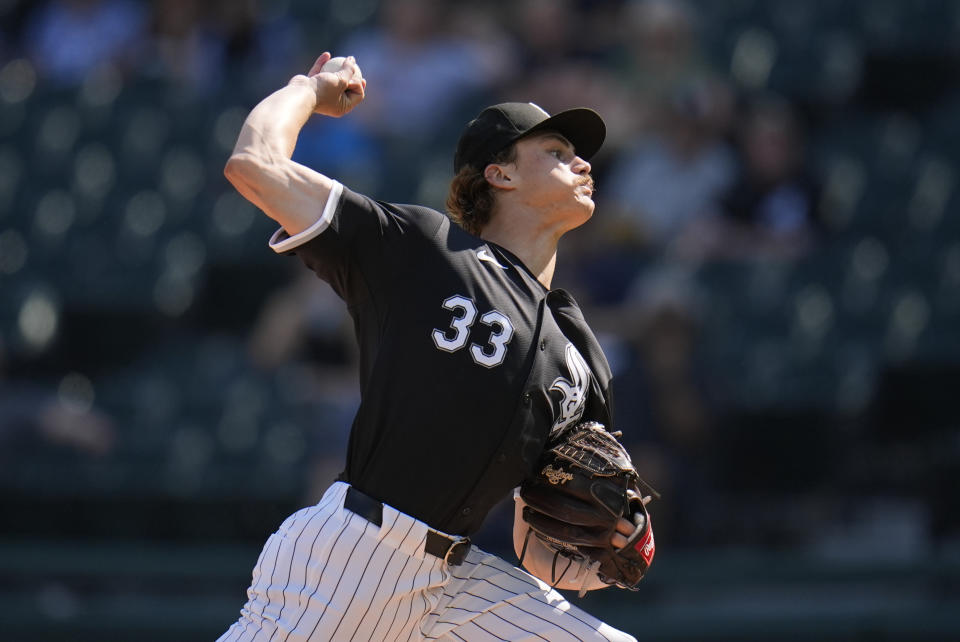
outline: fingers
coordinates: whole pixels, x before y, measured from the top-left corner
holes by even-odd
[[[346,85],[343,90],[345,103],[348,110],[351,109],[365,98],[365,93],[366,81],[363,77],[360,69],[356,62],[355,57],[349,56],[338,73],[339,76],[346,81]]]
[[[637,526],[625,518],[621,518],[617,524],[616,531],[611,538],[611,544],[616,548],[621,548],[627,545],[629,535],[633,534]]]
[[[352,80],[348,82],[344,90],[345,93],[358,95],[362,99],[365,93],[366,81],[362,79],[357,80]]]
[[[340,94],[340,108],[343,114],[345,114],[352,110],[357,105],[365,99],[365,94],[362,85],[359,89],[355,90],[348,89]]]
[[[311,76],[315,75],[320,72],[323,65],[330,60],[332,56],[331,56],[330,52],[323,52],[317,59],[312,66],[308,72],[306,76]]]
[[[343,92],[341,100],[341,110],[343,114],[350,112],[355,106],[362,102],[365,97],[363,93],[349,92]]]
[[[643,496],[639,493],[631,489],[627,489],[626,493],[628,497],[633,500],[639,499],[644,505],[648,505],[653,498],[652,495]]]
[[[365,81],[363,78],[362,73],[353,56],[348,56],[341,69],[337,72],[339,76],[347,81],[347,90],[352,91],[362,91],[365,86]]]
[[[308,77],[317,94],[317,105],[313,112],[339,118],[349,112],[365,98],[366,82],[354,56],[332,58],[330,52],[324,52],[315,62],[311,68]],[[326,71],[322,68],[326,65]]]
[[[344,71],[348,71],[348,77],[361,76],[360,70],[357,64],[354,56],[347,56],[339,73],[343,73]]]

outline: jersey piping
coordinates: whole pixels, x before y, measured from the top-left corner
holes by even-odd
[[[342,184],[334,180],[330,192],[319,219],[306,229],[290,237],[282,227],[273,234],[269,241],[269,245],[276,253],[281,254],[289,251],[311,240],[321,234],[330,224],[332,220],[343,189]]]

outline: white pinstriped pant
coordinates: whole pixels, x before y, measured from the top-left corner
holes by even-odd
[[[451,567],[423,550],[429,526],[384,504],[382,528],[343,508],[347,484],[336,481],[316,506],[305,508],[288,517],[266,543],[257,562],[241,617],[219,638],[219,642],[283,642],[331,640],[373,640],[382,641],[425,640],[522,640],[635,642],[634,638],[605,624],[572,605],[548,585],[499,558],[472,546],[463,564]]]

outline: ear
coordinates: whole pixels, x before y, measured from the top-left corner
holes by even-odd
[[[499,164],[488,164],[483,173],[485,179],[493,186],[505,190],[513,190],[516,186],[516,182],[514,177],[508,166]]]

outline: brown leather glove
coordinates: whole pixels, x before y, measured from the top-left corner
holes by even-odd
[[[554,568],[559,555],[579,561],[585,559],[597,567],[598,577],[606,583],[634,590],[647,571],[654,557],[655,545],[650,517],[645,504],[650,498],[643,495],[641,485],[653,496],[660,496],[640,478],[627,452],[614,435],[597,422],[584,422],[566,430],[548,444],[540,461],[538,473],[521,484],[520,495],[526,504],[522,513],[532,532],[556,552]],[[615,548],[611,541],[621,517],[630,520],[636,527],[623,547]]]

